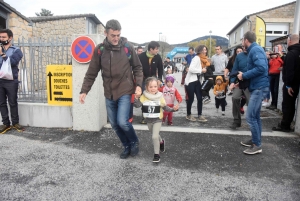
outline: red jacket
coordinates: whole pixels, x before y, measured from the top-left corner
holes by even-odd
[[[283,66],[283,62],[281,58],[279,57],[275,57],[277,58],[271,58],[269,62],[269,74],[280,74],[280,70],[277,69]]]

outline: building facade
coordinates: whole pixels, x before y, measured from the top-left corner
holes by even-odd
[[[266,25],[266,40],[265,49],[272,49],[272,44],[270,41],[275,39],[279,37],[285,36],[291,33],[293,29],[294,15],[295,11],[296,1],[276,7],[248,15],[247,15],[242,19],[228,32],[227,36],[229,37],[228,54],[232,54],[233,51],[236,46],[241,45],[241,40],[243,36],[247,31],[251,31],[256,32],[256,18],[257,16],[263,19]]]

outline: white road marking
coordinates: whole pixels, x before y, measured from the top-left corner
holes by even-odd
[[[210,134],[214,134],[231,135],[250,136],[251,132],[250,131],[234,130],[217,129],[201,128],[192,128],[175,126],[171,126],[165,127],[167,126],[162,126],[160,131],[179,133],[197,133],[202,134],[200,133]],[[268,132],[263,131],[261,136],[278,137],[289,137],[293,138],[295,137],[299,137],[299,135],[295,133],[290,133],[274,131]],[[148,130],[148,129],[147,125],[136,125],[134,124],[133,126],[135,130]],[[107,124],[103,127],[107,128],[111,128],[111,124]]]

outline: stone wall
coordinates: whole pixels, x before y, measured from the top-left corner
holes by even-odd
[[[78,17],[80,18],[64,19],[48,21],[35,22],[33,25],[33,37],[39,37],[45,40],[49,38],[56,38],[61,39],[67,37],[70,42],[72,41],[72,35],[75,34],[86,34],[86,18],[84,17]],[[103,25],[99,24],[97,26],[97,32],[103,34],[104,29]]]
[[[22,39],[22,37],[27,38],[25,39],[32,37],[32,26],[29,26],[29,22],[18,16],[16,13],[13,12],[9,14],[8,21],[8,28],[11,29],[14,35],[14,40],[17,41],[18,39]]]
[[[81,18],[65,19],[49,21],[35,22],[33,25],[33,37],[43,38],[41,39],[46,40],[50,38],[55,38],[57,37],[59,39],[67,37],[70,42],[73,34],[85,34],[86,32],[86,21],[84,17]]]

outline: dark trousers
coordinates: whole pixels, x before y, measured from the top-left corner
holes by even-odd
[[[279,82],[280,78],[280,74],[270,74],[269,76],[270,90],[272,98],[271,106],[272,105],[273,105],[277,107],[278,97]]]
[[[294,90],[293,96],[288,95],[288,91],[285,84],[284,83],[283,89],[282,87],[283,93],[282,112],[283,114],[281,122],[281,127],[285,129],[290,129],[290,125],[294,118],[295,110],[295,104],[299,91],[299,85],[295,86],[292,86],[293,92]]]
[[[240,111],[241,105],[241,99],[243,92],[247,102],[249,102],[250,98],[250,93],[248,89],[242,90],[237,87],[233,89],[232,100],[232,112],[234,120],[234,123],[239,124],[241,124],[241,115]]]
[[[225,111],[225,104],[226,106],[225,96],[224,98],[220,98],[220,99],[216,97],[215,98],[215,102],[216,108],[219,108],[220,104],[222,108],[222,111]]]
[[[202,100],[201,85],[200,81],[195,81],[190,83],[188,84],[190,85],[186,86],[187,96],[188,94],[187,109],[187,115],[191,115],[191,109],[194,99],[194,94],[195,94],[197,98],[197,102],[198,116],[202,115]]]
[[[7,99],[10,107],[10,109],[12,125],[19,123],[18,106],[17,97],[18,87],[18,83],[14,81],[2,80],[0,78],[0,110],[2,118],[3,125],[10,125],[10,121],[8,112],[7,101]]]
[[[209,92],[213,85],[213,79],[207,79],[205,80],[204,80],[202,84],[202,89],[201,87],[202,91],[202,95],[203,97],[208,96],[210,99]]]

